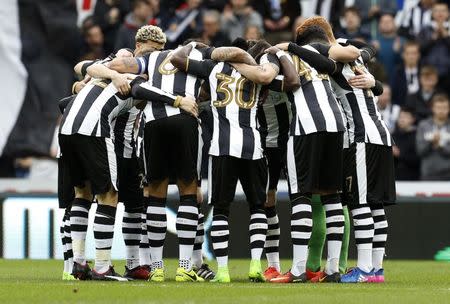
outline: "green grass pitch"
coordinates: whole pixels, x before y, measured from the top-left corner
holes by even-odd
[[[229,304],[240,303],[250,304],[263,303],[361,303],[450,303],[450,263],[426,261],[387,261],[385,264],[387,284],[357,284],[353,285],[335,284],[285,284],[251,283],[245,280],[249,264],[249,260],[230,260],[230,270],[233,282],[229,284],[195,283],[177,283],[173,281],[177,262],[173,260],[166,260],[166,276],[168,280],[163,283],[137,282],[65,282],[60,280],[62,272],[62,261],[14,260],[0,260],[0,303],[24,303],[28,304],[49,303],[212,303],[225,303]],[[115,262],[117,272],[123,272],[123,262]],[[283,261],[283,269],[289,268],[289,261]]]

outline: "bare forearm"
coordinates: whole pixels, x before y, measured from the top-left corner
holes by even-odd
[[[297,73],[294,66],[291,62],[287,57],[288,56],[282,56],[279,58],[284,77],[284,82],[283,91],[292,91],[297,89],[300,85],[300,81]]]
[[[87,69],[87,74],[92,77],[95,78],[109,79],[113,79],[118,73],[118,72],[109,68],[102,64],[96,64],[89,66]]]
[[[250,54],[249,54],[245,51],[239,48],[235,47],[221,47],[214,49],[214,50],[211,55],[211,59],[215,60],[216,61],[231,62],[240,63],[245,63],[251,65],[256,65],[256,62]]]
[[[177,68],[183,71],[187,71],[187,61],[189,54],[191,51],[193,46],[190,44],[188,44],[174,53],[170,60],[172,64],[173,65]]]
[[[357,48],[351,45],[344,47],[338,44],[335,44],[330,47],[329,53],[329,57],[334,60],[337,61],[345,63],[352,62],[356,60],[360,55],[360,50]]]

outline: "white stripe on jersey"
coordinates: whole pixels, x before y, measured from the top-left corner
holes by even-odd
[[[65,134],[69,135],[72,134],[72,126],[77,115],[86,97],[94,86],[96,86],[91,82],[84,87],[82,89],[76,96],[63,124],[61,127],[61,134]]]

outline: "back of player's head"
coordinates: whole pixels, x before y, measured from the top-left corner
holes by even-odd
[[[246,51],[247,51],[249,47],[247,42],[244,38],[238,37],[233,41],[231,45],[235,47],[237,47]]]
[[[156,26],[150,25],[145,25],[140,28],[137,32],[135,38],[136,42],[138,42],[145,43],[150,41],[160,45],[162,45],[162,49],[167,40],[165,34],[162,30],[162,29]]]
[[[256,60],[257,60],[263,55],[265,50],[271,47],[271,46],[266,40],[260,39],[262,40],[258,40],[254,45],[249,48],[247,52]]]
[[[297,32],[296,43],[299,45],[303,45],[315,42],[328,43],[329,43],[328,37],[326,32],[325,31],[321,26],[315,25],[310,25],[312,26],[305,27],[299,32]]]
[[[296,32],[297,36],[302,33],[309,27],[314,26],[318,26],[322,28],[326,33],[328,39],[330,43],[334,43],[336,41],[332,28],[330,24],[324,17],[320,16],[315,16],[308,18],[303,22],[296,28]]]

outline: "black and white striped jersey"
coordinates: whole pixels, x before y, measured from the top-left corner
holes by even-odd
[[[125,158],[130,158],[138,156],[138,140],[137,136],[140,132],[143,111],[133,106],[128,112],[118,116],[113,120],[112,125],[113,130],[114,134],[114,142],[116,155]]]
[[[290,55],[300,78],[301,86],[295,91],[287,93],[292,106],[292,120],[290,132],[290,136],[297,136],[320,132],[341,132],[346,131],[342,117],[342,112],[334,95],[331,86],[328,74],[319,73],[315,68],[295,54],[295,48],[300,47],[292,43],[289,46]],[[319,51],[310,45],[305,45],[304,48],[320,55]]]
[[[85,86],[77,95],[73,101],[69,104],[64,112],[60,128],[60,134],[66,135],[79,134],[97,137],[105,137],[109,138],[113,136],[111,126],[113,119],[122,113],[126,112],[133,107],[135,102],[133,98],[121,97],[116,88],[112,83],[108,84],[105,80],[100,80],[94,79]]]
[[[244,159],[254,160],[263,158],[260,134],[257,128],[256,114],[261,85],[258,85],[244,77],[228,63],[205,60],[199,61],[190,59],[188,65],[188,73],[196,75],[209,81],[211,97],[211,104],[213,116],[213,130],[209,154],[215,156],[231,156]],[[279,67],[278,59],[272,55],[268,59]]]
[[[190,96],[194,98],[198,96],[203,80],[193,75],[188,74],[175,68],[170,62],[170,58],[176,50],[166,50],[153,52],[145,56],[136,58],[140,67],[140,72],[148,74],[149,78],[147,82],[141,84],[141,88],[146,88],[151,85],[171,94],[185,96]],[[146,115],[146,122],[175,115],[182,113],[181,109],[157,102],[153,102],[149,101],[144,111]],[[209,48],[199,49],[193,48],[189,54],[189,58],[200,60],[210,58],[213,48]]]
[[[263,147],[266,148],[282,148],[286,146],[289,135],[289,130],[292,117],[291,106],[286,93],[269,90],[268,94],[264,102],[258,106],[257,112],[258,126],[261,135]],[[284,77],[280,75],[276,78],[280,80]]]
[[[392,146],[392,141],[391,136],[387,127],[377,107],[377,98],[370,89],[358,89],[353,87],[348,84],[348,79],[355,76],[354,70],[357,67],[367,73],[369,73],[363,62],[361,57],[357,61],[346,64],[338,64],[338,69],[336,73],[332,75],[331,83],[337,97],[341,103],[347,123],[348,144],[355,142],[362,142],[380,145]]]

